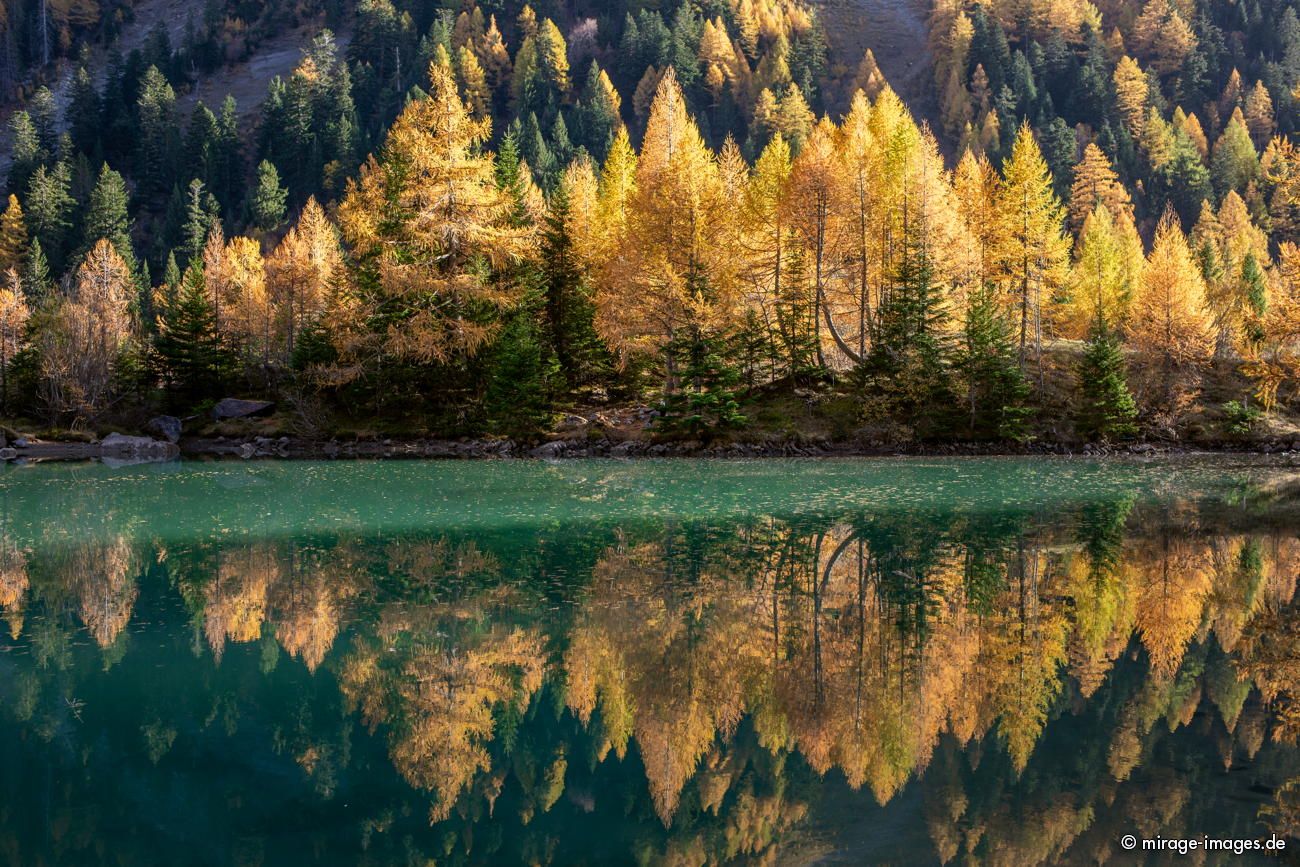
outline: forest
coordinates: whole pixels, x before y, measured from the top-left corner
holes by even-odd
[[[825,5],[804,0],[447,0],[210,0],[175,32],[145,25],[150,0],[20,0],[0,12],[0,114],[9,114],[1,161],[9,194],[0,217],[0,417],[57,432],[139,428],[160,412],[198,420],[227,395],[275,401],[275,426],[307,438],[376,431],[396,435],[545,437],[566,414],[608,407],[643,407],[650,437],[694,441],[821,432],[833,438],[913,442],[1237,441],[1292,435],[1300,391],[1300,26],[1296,0],[934,0],[926,5],[936,116],[916,116],[872,55],[846,57],[828,36]],[[269,44],[290,39],[297,66],[265,83],[253,105],[203,103]]]

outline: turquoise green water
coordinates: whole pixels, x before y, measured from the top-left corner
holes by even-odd
[[[0,864],[407,865],[411,864],[1086,863],[1128,859],[1122,837],[1270,839],[1300,830],[1300,601],[1300,473],[1284,464],[1225,458],[1176,462],[1116,463],[1037,459],[698,462],[232,463],[6,466],[0,481]]]

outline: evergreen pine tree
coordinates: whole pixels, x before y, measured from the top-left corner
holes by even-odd
[[[789,373],[796,381],[805,380],[818,371],[815,292],[809,283],[807,255],[802,244],[795,243],[790,247],[775,308],[781,347],[786,358]]]
[[[145,73],[136,107],[138,126],[136,138],[136,171],[134,176],[140,196],[147,200],[166,191],[174,183],[176,171],[176,156],[179,150],[179,130],[175,109],[175,94],[170,84],[156,67],[150,67]]]
[[[40,240],[54,273],[62,273],[65,264],[75,202],[71,194],[71,179],[68,164],[60,162],[51,169],[43,165],[38,167],[29,184],[27,196],[25,200],[27,221],[31,234]]]
[[[37,132],[41,147],[47,154],[54,155],[58,150],[59,134],[57,105],[51,90],[42,84],[32,95],[28,103],[28,108]]]
[[[1245,340],[1253,346],[1257,346],[1264,338],[1262,323],[1268,304],[1268,292],[1266,279],[1253,252],[1248,252],[1243,260],[1241,274],[1241,282],[1244,296],[1248,307],[1244,329]]]
[[[949,350],[942,325],[946,314],[940,295],[933,282],[933,268],[927,248],[909,237],[889,293],[879,309],[876,337],[870,350],[853,374],[869,404],[868,413],[913,423],[921,436],[939,432],[946,424],[940,415],[953,404],[949,368]]]
[[[671,63],[684,90],[689,90],[700,80],[700,66],[698,55],[703,26],[691,4],[687,3],[680,5],[674,17],[672,31]]]
[[[195,260],[187,269],[177,297],[164,311],[154,342],[154,364],[159,377],[166,385],[179,405],[186,406],[218,392],[234,368],[234,358],[217,331],[215,316],[208,300],[201,262]]]
[[[183,152],[184,168],[191,176],[201,179],[211,188],[215,161],[218,132],[218,124],[215,115],[200,101],[193,110],[187,128]]]
[[[49,298],[53,288],[49,265],[38,238],[33,238],[27,255],[26,264],[21,276],[23,287],[29,301],[34,305],[42,302]]]
[[[154,291],[148,262],[140,262],[137,281],[138,285],[138,298],[136,304],[138,309],[141,326],[145,334],[151,336],[157,332],[157,312]]]
[[[1076,417],[1077,430],[1084,438],[1108,440],[1128,437],[1136,433],[1137,407],[1126,382],[1126,365],[1121,346],[1112,331],[1100,320],[1093,330],[1077,372],[1082,399]]]
[[[566,384],[572,389],[584,382],[590,382],[608,368],[608,355],[594,328],[595,307],[589,288],[585,284],[569,226],[571,211],[570,196],[566,184],[561,183],[551,198],[549,210],[542,228],[540,258],[545,297],[544,314],[550,346]]]
[[[484,394],[484,404],[489,427],[498,433],[516,436],[526,436],[548,427],[552,413],[550,409],[553,384],[561,376],[552,353],[547,350],[545,338],[538,326],[541,299],[533,292],[531,298],[511,313],[485,360],[488,379]]]
[[[205,192],[203,183],[196,178],[190,182],[186,203],[186,217],[183,229],[183,249],[189,263],[200,259],[209,233],[217,219],[218,205],[210,194]]]
[[[574,155],[574,148],[569,135],[563,112],[557,112],[551,132],[551,151],[554,158],[556,171],[561,170],[568,165]]]
[[[174,251],[169,251],[164,268],[162,285],[165,295],[166,307],[179,296],[181,282],[183,277],[179,268],[177,259]]]
[[[25,190],[38,167],[49,157],[49,153],[42,148],[36,128],[29,113],[24,110],[19,110],[10,117],[10,143],[11,161],[7,179],[8,189],[13,193]]]
[[[982,440],[992,439],[1023,440],[1027,435],[1027,421],[1032,412],[1027,403],[1031,389],[1018,362],[1018,348],[1013,328],[991,288],[985,287],[972,295],[967,312],[961,347],[956,355],[954,367],[960,372],[966,389],[967,425],[969,437]]]
[[[281,186],[278,172],[273,164],[264,159],[258,166],[255,188],[250,204],[250,208],[254,224],[264,231],[271,232],[282,224],[286,213],[287,191]]]
[[[71,100],[66,113],[70,135],[76,148],[86,155],[93,157],[98,151],[101,132],[101,117],[100,98],[93,79],[84,67],[80,67],[76,74],[72,88]]]
[[[525,180],[521,168],[521,155],[519,147],[519,133],[520,127],[516,122],[502,139],[494,169],[494,176],[497,188],[509,195],[512,202],[511,223],[517,227],[526,225],[530,221],[525,200],[526,190]]]
[[[237,105],[233,97],[227,96],[223,102],[217,124],[216,136],[210,157],[211,161],[209,185],[213,193],[222,204],[224,217],[232,220],[237,213],[244,193],[240,188],[243,162],[238,126]]]
[[[128,211],[129,197],[125,183],[121,175],[105,164],[101,168],[98,180],[90,196],[83,225],[83,236],[78,258],[83,255],[101,238],[109,240],[133,274],[138,269],[131,239],[131,221]]]
[[[697,329],[691,329],[667,346],[665,351],[679,373],[681,386],[665,396],[662,406],[661,430],[671,433],[683,434],[696,439],[743,426],[748,422],[739,404],[741,379],[740,372],[727,355],[728,346],[722,336],[705,334]]]
[[[598,163],[603,163],[615,134],[621,122],[619,114],[618,95],[608,77],[601,69],[597,62],[593,59],[583,93],[576,111],[577,141],[589,151]]]

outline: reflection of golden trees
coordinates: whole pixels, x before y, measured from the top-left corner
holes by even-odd
[[[119,536],[105,544],[86,544],[75,547],[64,562],[69,583],[75,590],[80,616],[98,645],[106,649],[113,643],[129,621],[138,592],[136,581],[137,563],[130,543],[125,536]]]
[[[1268,607],[1249,626],[1242,640],[1242,661],[1240,668],[1242,675],[1251,679],[1259,688],[1264,701],[1273,704],[1277,715],[1276,738],[1292,742],[1300,738],[1300,618],[1294,608]]]
[[[10,628],[11,637],[17,639],[21,633],[23,622],[23,609],[24,599],[29,587],[28,565],[26,553],[16,546],[9,537],[7,532],[0,536],[0,607]]]
[[[685,802],[716,818],[728,856],[772,857],[772,840],[801,817],[803,807],[784,793],[781,767],[794,751],[819,775],[836,771],[884,804],[927,768],[925,817],[939,857],[1025,865],[1059,860],[1076,843],[1102,861],[1117,854],[1088,825],[1122,807],[1155,831],[1181,821],[1190,795],[1176,780],[1156,780],[1160,803],[1137,801],[1157,735],[1187,726],[1207,707],[1225,764],[1263,749],[1268,737],[1300,738],[1300,627],[1294,601],[1300,542],[1281,535],[1213,533],[1177,511],[1163,511],[1149,532],[1117,533],[1110,550],[1028,525],[973,546],[962,527],[850,525],[794,527],[770,521],[703,538],[674,530],[648,541],[622,541],[600,554],[586,593],[565,616],[552,620],[518,583],[499,580],[503,559],[471,543],[419,539],[322,547],[271,541],[202,551],[191,597],[215,656],[230,642],[275,641],[312,671],[319,669],[347,621],[361,624],[333,665],[346,700],[371,727],[384,726],[394,764],[410,784],[433,793],[432,820],[442,820],[457,808],[490,811],[511,778],[524,786],[523,819],[555,805],[580,758],[560,747],[526,759],[512,753],[513,726],[547,682],[594,740],[593,760],[639,755],[654,810],[667,827]],[[62,610],[77,612],[101,647],[112,644],[131,616],[139,558],[122,538],[70,551],[28,580],[31,555],[0,545],[0,605],[7,613],[42,599],[44,573],[58,573]],[[961,776],[983,756],[1019,773],[1053,754],[1038,747],[1051,718],[1080,712],[1103,689],[1111,708],[1096,754],[1097,792],[1046,793],[1023,805],[969,802]],[[671,831],[662,861],[699,862],[716,857],[711,845],[687,828]],[[311,742],[293,747],[303,770],[327,779],[334,757]],[[774,788],[754,783],[755,755],[741,755],[732,736],[747,717],[743,733],[777,779]],[[1134,686],[1111,674],[1125,653],[1150,675]],[[384,583],[364,583],[373,568],[400,590],[385,602],[367,602]],[[1285,793],[1274,809],[1300,825],[1300,798]]]
[[[1137,592],[1136,627],[1151,659],[1153,671],[1159,676],[1170,677],[1176,672],[1186,648],[1201,625],[1212,576],[1212,553],[1205,544],[1192,539],[1172,536],[1171,531],[1163,530],[1157,539],[1143,542],[1133,554]]]
[[[1064,576],[1066,583],[1063,594],[1073,601],[1073,624],[1068,645],[1069,668],[1078,683],[1081,696],[1090,698],[1103,683],[1107,674],[1128,644],[1133,630],[1135,599],[1131,589],[1133,578],[1122,563],[1111,566],[1100,566],[1078,552],[1074,552],[1068,559]]]
[[[247,547],[220,552],[216,573],[204,588],[206,601],[203,611],[205,635],[215,657],[220,660],[227,641],[245,643],[260,639],[263,622],[266,618],[270,587],[281,577],[281,563],[274,550],[267,545],[251,545]]]
[[[568,638],[563,658],[567,706],[604,741],[598,755],[624,744],[629,730],[642,754],[655,807],[668,823],[682,788],[691,782],[704,809],[715,810],[736,784],[718,744],[725,742],[739,715],[750,715],[759,743],[775,755],[796,749],[818,773],[838,768],[853,786],[868,786],[882,803],[930,763],[942,735],[967,745],[996,729],[1014,768],[1025,768],[1052,714],[1071,711],[1058,703],[1068,670],[1084,699],[1096,693],[1136,634],[1153,674],[1122,705],[1106,759],[1112,786],[1098,796],[1113,798],[1143,759],[1156,726],[1173,730],[1188,725],[1204,699],[1213,703],[1242,751],[1258,750],[1260,742],[1234,655],[1184,661],[1218,627],[1226,648],[1258,642],[1254,624],[1294,592],[1296,556],[1291,545],[1271,538],[1197,536],[1185,525],[1119,543],[1105,563],[1073,543],[1022,540],[974,555],[959,545],[940,544],[927,551],[892,550],[844,529],[802,535],[789,531],[744,537],[751,566],[743,586],[725,580],[726,563],[700,566],[684,589],[671,544],[626,545],[606,552],[597,567],[593,591]],[[961,785],[955,781],[929,821],[938,851],[947,860],[983,844],[992,863],[1045,863],[1060,857],[1093,821],[1093,805],[1075,794],[1035,805],[1032,817],[990,814],[971,825]],[[994,572],[993,592],[972,590],[967,580],[977,567]],[[1171,821],[1183,802],[1173,790],[1151,822]],[[1279,672],[1273,662],[1273,678],[1300,686],[1300,669]]]
[[[218,551],[212,577],[203,585],[203,631],[214,654],[219,660],[227,642],[246,643],[260,639],[268,622],[284,650],[302,661],[312,672],[320,665],[337,636],[345,606],[358,593],[359,557],[352,546],[345,544],[326,551],[267,542]]]
[[[394,744],[393,759],[408,781],[437,795],[430,817],[435,822],[449,815],[459,792],[472,781],[475,774],[488,768],[491,761],[486,748],[493,735],[493,708],[498,702],[513,701],[523,706],[540,685],[542,676],[542,648],[536,636],[515,629],[499,641],[485,643],[484,647],[463,651],[447,645],[421,648],[405,665],[401,695],[406,704],[407,722]]]
[[[1024,768],[1045,725],[1050,706],[1061,686],[1058,670],[1065,662],[1066,622],[1055,600],[1043,592],[1042,584],[1050,575],[1045,555],[1038,551],[1021,549],[1012,560],[1007,588],[994,605],[993,628],[988,631],[981,670],[992,682],[989,698],[1016,770]]]
[[[359,641],[340,665],[339,680],[345,698],[372,730],[382,724],[388,725],[393,763],[410,784],[436,794],[429,818],[436,822],[448,817],[461,793],[476,784],[475,791],[491,803],[500,791],[500,779],[490,775],[491,759],[488,748],[495,734],[494,711],[506,705],[522,713],[540,687],[546,670],[543,643],[536,631],[491,626],[473,603],[428,608],[396,604],[382,609],[373,638]],[[450,633],[470,620],[483,628],[482,633],[453,637]]]
[[[407,577],[414,586],[430,587],[449,578],[463,579],[474,576],[495,574],[500,567],[493,556],[480,550],[473,539],[455,546],[445,539],[392,542],[385,548],[388,570],[391,574]]]
[[[745,711],[744,689],[753,659],[744,612],[733,607],[745,601],[715,591],[725,583],[720,576],[696,575],[696,585],[689,593],[660,595],[654,591],[671,582],[670,558],[660,544],[608,551],[593,573],[595,593],[585,622],[578,625],[566,660],[577,677],[577,688],[571,700],[577,713],[589,715],[597,700],[612,724],[605,738],[619,748],[627,730],[619,725],[627,711],[624,687],[632,697],[632,722],[655,807],[664,823],[669,824],[682,789],[718,735],[731,733]],[[584,650],[594,651],[594,659],[583,658]]]
[[[318,552],[306,558],[296,552],[289,560],[292,566],[286,579],[279,582],[271,593],[276,636],[283,648],[292,655],[302,659],[309,671],[315,671],[333,644],[338,634],[344,607],[358,593],[356,562],[358,558],[349,546],[342,546],[324,554]]]

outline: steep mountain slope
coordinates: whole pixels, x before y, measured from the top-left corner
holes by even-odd
[[[926,0],[815,0],[815,5],[820,8],[828,40],[836,62],[854,70],[868,48],[873,52],[880,68],[893,89],[900,95],[919,121],[924,120],[937,130],[939,125],[939,108],[933,85],[933,60],[929,47],[926,20],[928,10]]]
[[[215,111],[228,93],[236,99],[240,116],[246,126],[265,98],[269,82],[277,76],[287,77],[301,60],[303,48],[319,28],[313,27],[285,31],[261,43],[246,60],[220,68],[210,75],[200,76],[189,91],[179,95],[178,104],[184,117],[199,99]],[[101,46],[92,51],[90,69],[102,89],[110,50],[125,55],[142,48],[159,21],[165,25],[172,45],[180,45],[190,20],[201,13],[201,8],[189,0],[139,0],[134,7],[134,15],[111,46]],[[48,84],[59,108],[58,123],[61,131],[67,126],[65,112],[78,66],[72,59],[65,59],[59,62],[57,77]],[[0,105],[0,179],[7,173],[10,164],[9,117],[20,105]],[[335,34],[340,52],[345,51],[350,39],[349,31]]]

